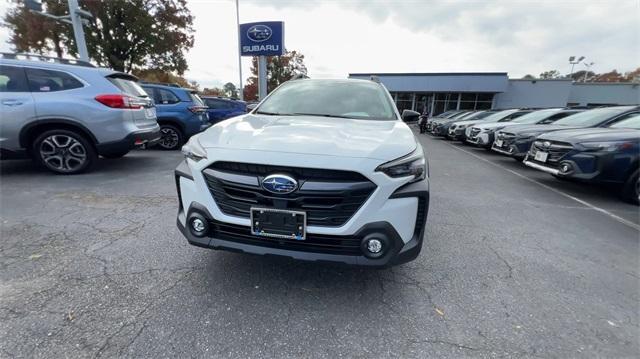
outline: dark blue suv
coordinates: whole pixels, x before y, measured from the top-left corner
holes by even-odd
[[[246,102],[228,98],[208,96],[203,96],[202,98],[205,104],[208,108],[209,120],[213,124],[229,118],[244,114],[247,112]]]
[[[166,150],[175,150],[180,149],[182,145],[191,136],[202,131],[211,125],[208,118],[207,107],[199,97],[196,91],[171,84],[163,84],[143,82],[141,86],[155,102],[157,113],[157,121],[160,126],[162,138],[158,144],[159,147]]]

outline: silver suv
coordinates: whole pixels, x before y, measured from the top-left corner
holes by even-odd
[[[30,157],[49,170],[62,174],[72,174],[88,171],[97,161],[98,155],[108,158],[122,157],[135,147],[155,144],[160,138],[160,130],[156,120],[156,112],[153,102],[137,83],[137,77],[105,68],[97,68],[86,62],[59,59],[30,55],[0,54],[0,159],[9,159]]]

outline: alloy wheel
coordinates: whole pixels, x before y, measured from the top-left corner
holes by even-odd
[[[640,203],[640,178],[639,176],[636,180],[635,185],[635,193],[638,200]]]
[[[46,165],[52,169],[61,172],[72,172],[76,171],[84,166],[87,159],[87,152],[83,144],[76,139],[67,135],[58,134],[46,137],[40,144],[39,150],[41,158]]]
[[[167,149],[173,149],[177,147],[180,139],[180,136],[175,129],[168,127],[163,127],[161,130],[161,139],[159,143],[158,143],[162,148]]]

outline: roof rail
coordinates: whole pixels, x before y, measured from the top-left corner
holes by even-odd
[[[96,68],[97,67],[89,62],[80,60],[46,56],[37,54],[25,53],[12,53],[0,52],[0,58],[4,59],[21,60],[39,61],[43,62],[52,63],[57,63],[62,64]]]
[[[182,88],[182,86],[176,83],[167,83],[159,82],[145,81],[141,81],[141,85],[142,84],[159,85],[173,87],[178,88]]]

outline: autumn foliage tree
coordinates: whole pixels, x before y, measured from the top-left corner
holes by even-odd
[[[267,91],[269,92],[273,90],[281,84],[289,80],[297,75],[307,75],[307,69],[304,63],[304,55],[297,51],[287,51],[283,56],[277,56],[267,57]],[[248,79],[244,89],[244,99],[249,101],[258,99],[258,61],[256,56],[252,60],[251,72],[252,76]]]
[[[79,0],[80,7],[92,13],[94,17],[85,29],[85,36],[90,58],[97,64],[126,72],[150,68],[182,74],[188,67],[184,52],[190,49],[194,42],[193,17],[187,7],[186,0]],[[30,12],[22,2],[16,2],[3,18],[3,23],[10,31],[9,42],[17,52],[25,52],[48,53],[54,51],[59,58],[65,55],[77,56],[77,50],[71,26]],[[66,15],[68,11],[67,0],[43,0],[46,12],[55,15]]]

